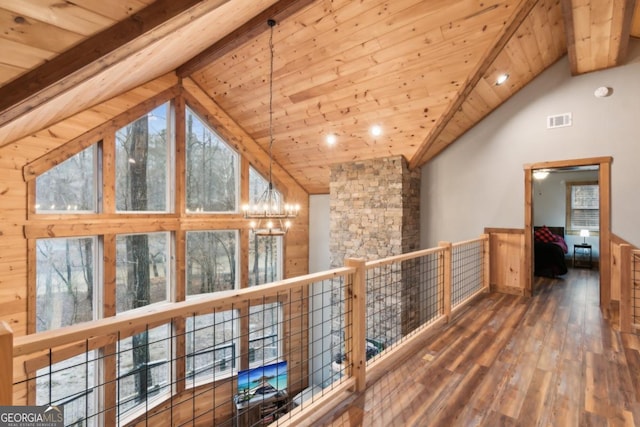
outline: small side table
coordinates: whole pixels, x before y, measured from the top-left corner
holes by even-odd
[[[584,244],[574,244],[573,259],[573,267],[580,268],[592,268],[592,246],[589,244],[582,243]]]

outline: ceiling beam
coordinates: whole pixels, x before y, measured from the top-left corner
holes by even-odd
[[[190,22],[230,1],[230,0],[158,0],[145,8],[82,42],[12,81],[0,88],[0,127],[40,105],[49,101],[73,87],[87,80],[118,62],[134,54],[148,45],[179,29]]]
[[[562,10],[567,48],[567,54],[571,72],[574,76],[579,74],[578,69],[574,23],[573,5],[572,0],[560,0]]]
[[[591,0],[579,3],[574,0],[561,0],[567,44],[569,62],[572,75],[576,75],[621,65],[626,62],[636,0]],[[608,8],[611,13],[605,16],[601,16],[596,12]],[[605,41],[597,36],[602,33],[604,27],[608,33]],[[587,8],[587,13],[573,13],[578,9],[583,10]],[[595,52],[603,51],[609,54],[595,56]],[[576,28],[581,29],[580,34],[576,34]],[[580,48],[584,52],[579,52]]]
[[[631,36],[636,38],[640,38],[640,1],[636,1],[634,11],[631,12],[632,15],[631,20],[632,18],[631,31]]]
[[[462,105],[478,83],[496,59],[538,2],[538,0],[522,0],[520,6],[512,16],[510,20],[506,23],[489,50],[479,62],[464,84],[449,105],[446,111],[440,116],[435,125],[429,134],[419,147],[409,162],[409,168],[420,167],[430,159],[433,155],[428,157],[429,152],[432,147],[437,141],[439,136]],[[444,146],[438,152],[445,148]]]
[[[620,11],[621,20],[620,27],[613,27],[620,29],[615,33],[613,35],[613,39],[619,37],[620,42],[616,53],[614,66],[622,65],[626,62],[628,55],[628,49],[633,23],[634,13],[636,6],[636,0],[620,0],[623,4]]]
[[[189,76],[207,66],[217,59],[247,42],[255,38],[262,33],[268,30],[267,19],[273,19],[279,22],[284,20],[298,11],[313,3],[316,0],[280,0],[232,32],[221,39],[199,54],[176,69],[177,76],[184,78]]]

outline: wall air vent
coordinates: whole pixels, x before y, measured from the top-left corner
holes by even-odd
[[[572,113],[565,113],[560,115],[548,116],[547,119],[547,129],[556,128],[570,126],[572,125]]]

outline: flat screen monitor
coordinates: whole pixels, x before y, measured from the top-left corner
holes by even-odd
[[[245,401],[257,398],[265,398],[279,393],[287,389],[287,361],[280,362],[239,371],[237,377],[237,381],[238,397],[240,401]]]

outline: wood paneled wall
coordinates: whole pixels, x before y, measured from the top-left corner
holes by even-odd
[[[29,199],[35,176],[47,170],[65,158],[65,153],[76,152],[78,147],[89,145],[102,139],[136,117],[161,99],[178,98],[177,105],[193,102],[201,115],[241,154],[241,195],[245,201],[248,194],[248,170],[251,163],[260,173],[267,174],[269,159],[268,154],[261,148],[207,96],[188,80],[183,84],[171,73],[7,145],[0,147],[0,270],[0,321],[7,321],[17,337],[29,332],[29,301],[35,287],[35,266],[29,264],[29,248],[33,246],[36,238],[94,234],[109,234],[153,231],[158,228],[175,232],[179,251],[186,229],[240,229],[242,270],[248,268],[248,226],[240,214],[186,216],[181,185],[176,186],[176,214],[137,216],[110,213],[82,216],[32,215],[34,201]],[[300,214],[285,239],[284,252],[284,277],[293,277],[308,273],[308,195],[279,165],[274,165],[274,183],[289,200],[294,199],[301,207]],[[297,389],[304,388],[306,381],[308,350],[306,293],[302,291],[289,297],[296,302],[287,314],[297,320],[288,324],[286,348],[290,366],[295,368],[289,380]],[[183,283],[184,257],[177,256],[177,283]],[[23,391],[13,395],[16,404],[25,399]],[[247,274],[240,273],[242,286],[247,286]],[[178,140],[176,154],[177,158],[184,152]],[[185,298],[179,291],[176,299]],[[127,112],[123,113],[123,106],[127,106]],[[178,175],[181,169],[178,159]]]
[[[620,302],[621,290],[621,278],[622,274],[621,269],[621,245],[625,244],[630,245],[627,241],[613,234],[612,233],[610,246],[611,254],[611,268],[610,272],[611,282],[611,300]]]
[[[524,275],[526,270],[524,263],[524,229],[486,228],[484,233],[489,234],[490,258],[490,287],[491,291],[518,295],[525,295],[525,284]]]

